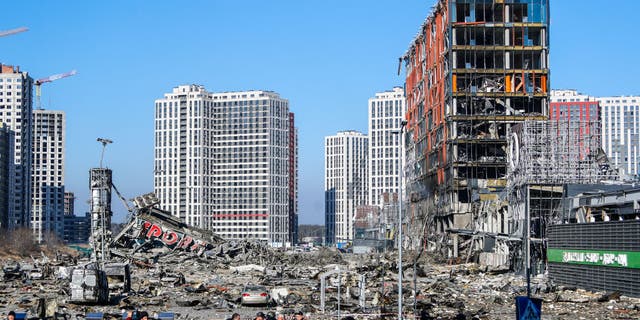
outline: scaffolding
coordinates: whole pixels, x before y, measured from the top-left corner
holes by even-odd
[[[547,259],[546,254],[547,232],[549,226],[562,223],[562,205],[566,192],[566,184],[584,184],[620,183],[619,178],[616,172],[610,169],[608,162],[601,148],[600,121],[551,120],[553,121],[526,121],[511,127],[508,154],[509,162],[506,193],[509,214],[508,218],[510,239],[515,240],[508,243],[510,250],[510,265],[516,270],[523,271],[528,264],[533,274],[545,272]]]
[[[596,184],[605,181],[619,181],[618,173],[610,169],[606,156],[601,149],[600,121],[527,121],[510,128],[508,185],[514,187],[525,184]]]

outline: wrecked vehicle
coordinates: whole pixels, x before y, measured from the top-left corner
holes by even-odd
[[[24,269],[23,271],[19,262],[15,261],[10,261],[5,264],[2,269],[3,273],[3,280],[6,281],[19,280],[24,279],[25,274],[24,273]]]
[[[71,290],[71,302],[80,304],[93,303],[103,304],[109,301],[109,289],[107,277],[104,271],[96,269],[94,265],[90,264],[86,266],[74,269],[72,273],[70,286]]]
[[[27,272],[26,277],[31,280],[43,280],[47,278],[50,273],[49,270],[50,269],[46,266],[34,266],[32,269]]]
[[[104,266],[104,271],[107,277],[109,289],[111,295],[116,295],[128,293],[131,289],[131,272],[129,264],[125,263],[109,263]]]

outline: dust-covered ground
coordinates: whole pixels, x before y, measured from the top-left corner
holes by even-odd
[[[243,319],[253,319],[257,312],[285,313],[290,319],[295,311],[302,311],[311,319],[336,319],[350,314],[357,319],[397,319],[397,271],[396,256],[392,254],[355,255],[324,248],[309,252],[278,251],[255,243],[239,242],[225,244],[200,256],[158,248],[139,253],[135,259],[129,260],[132,271],[132,290],[121,295],[115,295],[109,305],[77,305],[69,302],[69,270],[75,265],[87,262],[65,254],[41,256],[26,259],[13,255],[0,257],[0,265],[14,267],[18,264],[23,275],[8,274],[0,284],[0,316],[4,316],[10,310],[28,313],[29,317],[40,315],[70,319],[83,318],[87,312],[104,312],[107,318],[119,318],[125,310],[145,310],[153,314],[161,312],[175,312],[177,319],[228,319],[234,311],[240,313]],[[526,295],[526,284],[523,277],[504,270],[493,270],[473,264],[448,265],[435,263],[424,257],[415,264],[409,251],[403,264],[403,298],[405,319],[513,319],[515,315],[515,296]],[[640,300],[611,292],[593,292],[555,285],[546,276],[532,277],[532,296],[543,299],[542,319],[640,319]],[[272,303],[262,306],[242,306],[239,302],[243,286],[249,283],[265,285],[271,292]],[[29,279],[29,274],[46,266],[45,279]],[[324,313],[321,304],[321,278],[326,278],[326,297]],[[364,298],[358,287],[364,278]],[[341,291],[338,305],[338,287]]]

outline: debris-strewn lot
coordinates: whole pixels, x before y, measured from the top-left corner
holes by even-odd
[[[123,296],[114,296],[108,306],[74,305],[69,302],[69,269],[75,265],[88,262],[65,254],[35,257],[27,259],[5,258],[1,261],[3,269],[0,285],[0,317],[12,310],[29,313],[29,317],[65,315],[70,319],[88,312],[103,312],[118,319],[124,310],[144,310],[153,313],[174,311],[179,319],[226,319],[234,312],[239,312],[245,320],[253,317],[257,311],[292,314],[296,311],[302,311],[314,319],[337,318],[338,308],[341,316],[352,315],[357,319],[397,319],[397,267],[395,254],[354,255],[323,248],[308,252],[278,251],[254,242],[226,242],[200,255],[159,247],[136,253],[136,258],[129,261],[132,271],[132,290]],[[424,257],[414,265],[410,252],[404,262],[404,310],[408,318],[431,319],[511,319],[515,317],[514,297],[526,294],[526,284],[523,277],[503,270],[493,270],[473,264],[444,265],[432,263]],[[615,293],[591,292],[574,288],[556,286],[543,277],[533,277],[531,285],[533,296],[543,299],[543,319],[640,319],[640,300]],[[270,290],[271,304],[259,306],[241,306],[240,299],[243,286],[250,283],[264,285]],[[324,314],[322,310],[321,283],[324,276],[326,288]],[[362,279],[364,279],[364,290],[360,289]],[[338,286],[340,290],[340,303],[338,304]]]

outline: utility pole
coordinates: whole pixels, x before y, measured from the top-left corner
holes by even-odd
[[[402,243],[403,239],[402,230],[402,221],[403,223],[402,209],[403,197],[402,199],[403,189],[403,160],[405,155],[402,151],[402,147],[404,142],[404,129],[407,123],[408,122],[403,120],[401,123],[401,127],[399,132],[393,132],[399,135],[399,147],[401,151],[400,153],[399,166],[399,186],[400,186],[398,194],[398,235],[397,239],[398,245],[398,319],[401,320],[403,319],[402,309],[403,305],[402,284]]]

